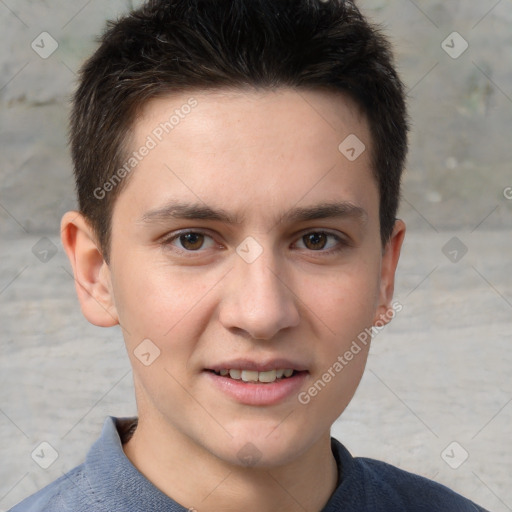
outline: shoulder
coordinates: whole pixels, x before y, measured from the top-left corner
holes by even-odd
[[[445,486],[421,476],[408,472],[384,462],[368,458],[354,457],[336,438],[332,438],[332,449],[340,469],[341,477],[340,482],[324,512],[334,512],[341,509],[349,512],[363,510],[374,512],[430,512],[434,510],[438,512],[487,512],[483,509]]]
[[[68,512],[71,510],[74,512],[91,512],[91,506],[98,506],[94,502],[94,497],[86,478],[83,464],[73,469],[56,480],[25,499],[7,512]],[[103,510],[98,507],[93,510]]]
[[[117,507],[118,503],[122,500],[129,505],[137,493],[127,494],[120,491],[120,486],[140,487],[145,485],[150,490],[145,493],[154,497],[156,489],[148,482],[142,476],[131,464],[124,454],[122,446],[123,440],[130,436],[136,425],[137,418],[117,418],[109,416],[105,420],[100,436],[90,448],[84,462],[34,494],[24,500],[8,512],[109,512]],[[128,506],[120,505],[119,509],[128,510]]]
[[[365,478],[365,482],[372,488],[378,490],[379,499],[395,502],[397,506],[401,506],[400,510],[420,512],[429,512],[433,510],[440,512],[485,512],[485,510],[447,487],[434,481],[401,469],[384,462],[367,458],[354,458],[355,463],[360,466]]]

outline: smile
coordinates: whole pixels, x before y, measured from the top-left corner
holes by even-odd
[[[224,369],[217,371],[212,371],[217,375],[230,378],[236,380],[240,380],[244,382],[251,383],[259,382],[260,383],[272,383],[278,380],[288,378],[293,376],[295,370],[287,368],[289,369],[276,369],[260,372],[252,370],[229,369]]]

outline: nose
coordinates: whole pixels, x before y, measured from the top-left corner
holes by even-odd
[[[243,331],[255,339],[270,340],[281,330],[298,325],[300,318],[297,306],[298,298],[294,293],[283,271],[279,272],[273,257],[266,255],[271,251],[264,251],[262,255],[250,264],[237,256],[234,269],[227,276],[229,280],[226,284],[224,297],[220,305],[219,320],[229,330]]]

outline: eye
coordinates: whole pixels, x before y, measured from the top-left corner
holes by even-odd
[[[343,240],[339,236],[329,233],[318,231],[313,231],[315,232],[310,232],[302,236],[299,241],[302,241],[306,249],[314,251],[320,251],[331,252],[336,250],[336,245],[343,245]],[[329,245],[329,238],[333,241]]]
[[[187,231],[183,232],[177,233],[164,240],[164,245],[171,245],[182,251],[191,252],[196,252],[201,248],[205,249],[213,247],[215,244],[214,240],[208,235],[204,233],[196,231]]]

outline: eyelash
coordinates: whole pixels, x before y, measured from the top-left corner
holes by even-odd
[[[335,239],[337,243],[336,247],[326,250],[323,249],[317,250],[304,249],[311,253],[318,253],[324,255],[330,255],[339,252],[350,245],[348,241],[335,234],[326,231],[318,230],[312,230],[302,234],[299,238],[299,240],[310,234],[322,234]],[[161,243],[165,248],[171,246],[173,241],[178,239],[182,236],[189,234],[198,234],[214,239],[210,234],[199,229],[197,230],[189,230],[178,231],[164,238]],[[187,254],[187,255],[204,252],[200,249],[196,250],[188,250],[173,246],[173,250],[181,254]]]

